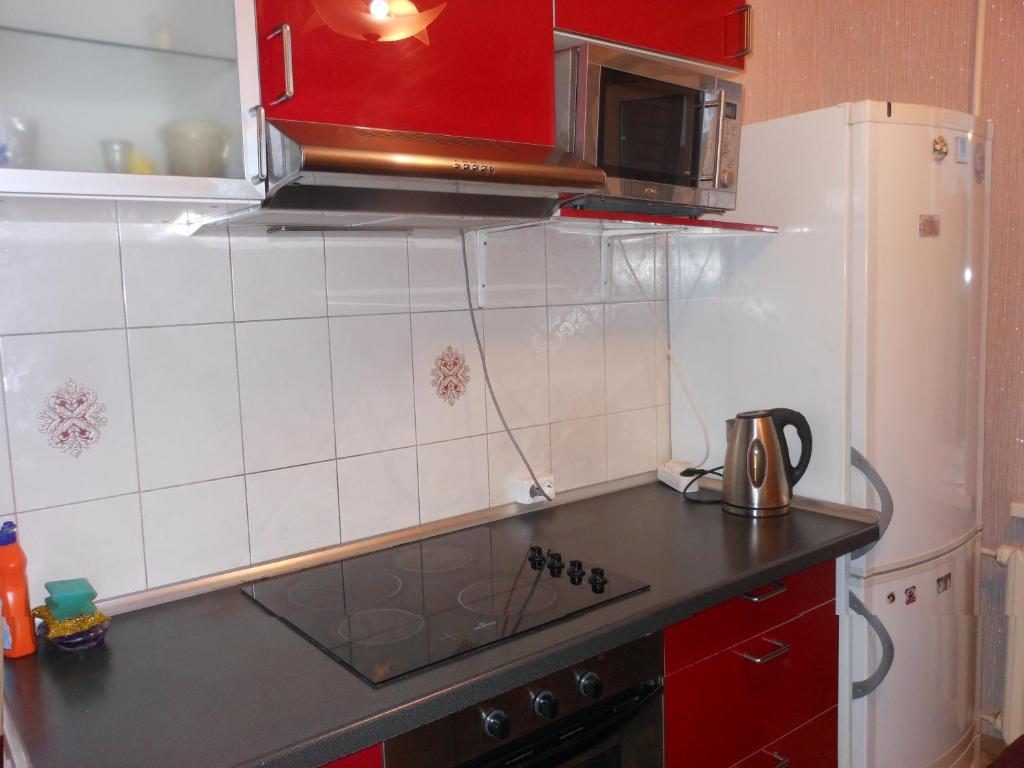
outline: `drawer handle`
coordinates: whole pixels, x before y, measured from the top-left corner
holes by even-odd
[[[789,768],[790,764],[790,760],[786,757],[777,752],[772,752],[769,756],[777,761],[774,768]]]
[[[764,655],[758,656],[742,651],[735,651],[742,657],[758,665],[763,665],[781,656],[790,651],[790,645],[781,641],[772,639],[765,638],[765,641],[775,646],[775,649]]]
[[[762,603],[773,598],[785,593],[788,589],[786,585],[780,582],[774,582],[768,585],[770,588],[768,592],[760,593],[751,592],[741,595],[744,599],[754,603]]]

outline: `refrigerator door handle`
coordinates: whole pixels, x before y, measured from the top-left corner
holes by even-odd
[[[871,614],[863,603],[854,593],[850,592],[848,598],[850,608],[858,615],[864,618],[875,633],[882,645],[882,658],[877,668],[870,676],[863,680],[852,682],[852,699],[859,699],[872,693],[879,687],[887,675],[893,663],[895,654],[894,644],[890,635],[877,615]]]
[[[872,485],[879,497],[881,506],[879,524],[880,533],[879,540],[883,537],[892,519],[893,511],[893,502],[891,494],[882,478],[866,457],[855,448],[851,446],[851,465],[860,471]],[[850,556],[852,560],[858,559],[868,553],[878,542],[877,540],[853,552]]]

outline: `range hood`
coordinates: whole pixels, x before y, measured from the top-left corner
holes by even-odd
[[[562,200],[601,189],[606,181],[604,172],[555,147],[286,120],[267,120],[266,131],[267,198],[263,205],[232,214],[223,223],[252,225],[286,229],[330,229],[385,230],[428,228],[468,228],[509,224],[546,219],[552,215]]]

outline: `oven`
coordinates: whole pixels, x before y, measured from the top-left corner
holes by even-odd
[[[418,768],[428,763],[433,768],[655,768],[663,766],[662,635],[654,634],[591,658],[503,693],[384,743],[385,768]]]
[[[608,179],[603,193],[579,199],[569,204],[578,207],[663,214],[689,215],[730,210],[736,207],[742,92],[740,84],[722,79],[710,70],[702,72],[666,56],[587,43],[556,52],[556,90],[559,147],[605,170]]]

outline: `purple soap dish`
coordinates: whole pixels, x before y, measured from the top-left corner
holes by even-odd
[[[96,646],[103,642],[104,636],[112,622],[108,619],[102,623],[77,633],[57,638],[48,638],[48,626],[45,621],[38,625],[37,634],[40,638],[44,638],[57,647],[65,651],[74,651],[87,650]]]

